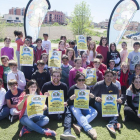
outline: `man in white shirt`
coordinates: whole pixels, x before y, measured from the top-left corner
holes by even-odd
[[[11,110],[7,107],[5,98],[6,92],[6,91],[3,87],[2,89],[3,81],[0,77],[0,120],[1,120],[9,116],[10,111]]]
[[[11,70],[8,74],[7,77],[7,81],[12,80],[10,79],[15,79],[16,80],[18,84],[18,88],[22,90],[26,89],[25,88],[26,82],[25,77],[23,72],[17,69],[17,62],[13,60],[10,60],[9,62],[9,66]],[[8,84],[7,86],[8,90],[9,90]]]
[[[49,34],[45,33],[43,35],[44,40],[42,41],[42,45],[43,49],[45,49],[47,54],[49,54],[49,52],[51,49],[51,42],[52,41],[48,40],[48,35]]]

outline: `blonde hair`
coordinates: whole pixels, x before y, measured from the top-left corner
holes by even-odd
[[[94,41],[90,41],[88,47],[89,52],[91,50],[90,45],[93,44],[94,45],[93,52],[93,58],[97,57],[96,56],[96,43]]]
[[[128,66],[129,66],[128,63],[124,62],[122,62],[121,67],[122,70],[122,67],[127,65]]]

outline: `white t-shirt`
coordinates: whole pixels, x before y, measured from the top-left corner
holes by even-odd
[[[16,81],[16,77],[18,73],[19,78],[18,82],[17,80],[18,86],[18,88],[22,90],[26,89],[25,88],[26,82],[24,74],[22,71],[18,70],[18,72],[16,74],[11,71],[8,73],[7,78],[7,82],[11,79],[15,79]],[[7,87],[9,91],[8,83],[7,86]]]
[[[88,61],[93,61],[97,54],[97,52],[95,52],[95,56],[93,58],[93,51],[91,49],[89,52]]]
[[[44,39],[42,42],[42,46],[44,50],[45,49],[47,54],[49,54],[49,50],[51,50],[51,41],[49,40],[45,41]]]
[[[120,91],[121,90],[121,86],[119,81],[116,80],[116,83],[113,82],[117,87]]]
[[[135,70],[135,65],[140,63],[140,52],[135,52],[133,51],[129,53],[128,57],[130,60],[130,70]]]
[[[2,108],[4,104],[5,106],[6,102],[5,98],[6,92],[7,91],[3,88],[1,88],[0,91],[0,111]]]

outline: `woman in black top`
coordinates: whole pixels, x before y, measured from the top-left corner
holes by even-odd
[[[127,98],[127,102],[124,108],[124,109],[125,120],[123,121],[127,121],[130,120],[134,121],[138,123],[140,123],[140,116],[138,116],[139,99],[140,87],[140,76],[135,76],[133,79],[132,83],[129,88],[128,88],[126,92]]]
[[[92,127],[89,123],[97,116],[97,111],[93,108],[90,106],[89,105],[89,109],[85,109],[75,108],[74,105],[74,100],[76,97],[76,95],[74,93],[75,89],[88,90],[89,90],[89,86],[88,88],[85,84],[85,75],[83,73],[77,72],[75,79],[76,83],[76,84],[72,86],[69,90],[68,95],[68,100],[67,102],[70,107],[70,109],[78,122],[77,124],[73,124],[74,129],[76,133],[76,134],[80,134],[81,130],[82,127],[93,139],[96,139],[97,138],[97,134],[95,129],[92,129]],[[89,95],[89,96],[92,100],[94,97],[94,96],[91,92]]]

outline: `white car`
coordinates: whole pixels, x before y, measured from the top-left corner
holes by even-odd
[[[136,40],[140,40],[140,35],[136,35],[138,36],[132,36],[131,39]]]

